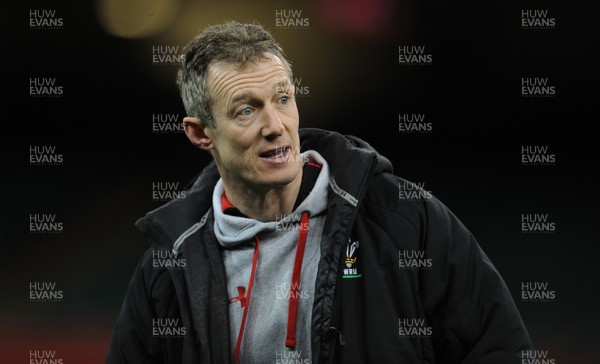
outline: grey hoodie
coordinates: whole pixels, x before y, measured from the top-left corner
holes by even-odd
[[[324,223],[330,177],[327,162],[315,151],[308,150],[300,155],[302,159],[321,165],[321,169],[314,186],[309,194],[290,215],[282,216],[275,221],[263,222],[244,217],[223,214],[221,199],[224,191],[222,180],[218,180],[213,193],[214,231],[218,241],[225,249],[223,255],[227,278],[232,356],[234,358],[244,311],[243,302],[248,295],[257,239],[259,244],[250,300],[241,343],[239,358],[239,363],[311,363],[311,318],[317,269],[320,255],[320,239]],[[305,211],[309,219],[308,230],[302,262],[299,284],[292,284],[292,276],[301,227],[301,216]],[[293,348],[285,346],[289,322],[290,296],[297,297],[296,331],[296,341]]]

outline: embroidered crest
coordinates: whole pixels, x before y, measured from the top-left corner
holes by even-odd
[[[345,265],[343,272],[343,278],[358,278],[362,276],[359,270],[358,265],[358,255],[359,241],[353,241],[350,238],[346,248],[346,256],[344,261]]]

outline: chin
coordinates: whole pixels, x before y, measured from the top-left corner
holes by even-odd
[[[265,173],[262,179],[261,184],[270,188],[276,188],[283,187],[291,183],[300,176],[299,169],[296,168],[292,169],[286,169],[284,170],[274,171]]]

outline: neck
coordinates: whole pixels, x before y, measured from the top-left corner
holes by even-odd
[[[296,178],[286,185],[274,188],[254,187],[250,187],[241,183],[223,179],[224,188],[228,200],[247,217],[260,221],[275,221],[278,216],[286,215],[291,213],[299,192],[302,179],[302,168]]]

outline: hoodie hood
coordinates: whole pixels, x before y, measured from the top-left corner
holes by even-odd
[[[220,244],[225,247],[232,247],[242,242],[250,240],[260,233],[271,232],[278,230],[286,230],[280,225],[286,225],[292,222],[300,222],[300,217],[303,212],[307,212],[310,218],[318,215],[325,211],[327,204],[327,193],[329,182],[329,168],[327,163],[323,157],[313,150],[309,150],[300,154],[301,160],[309,159],[307,160],[322,166],[314,186],[309,194],[298,206],[291,214],[282,217],[276,221],[263,222],[245,217],[231,215],[223,213],[222,202],[221,198],[224,192],[223,182],[221,178],[217,183],[214,190],[212,198],[213,208],[215,218],[214,229],[215,234]]]

